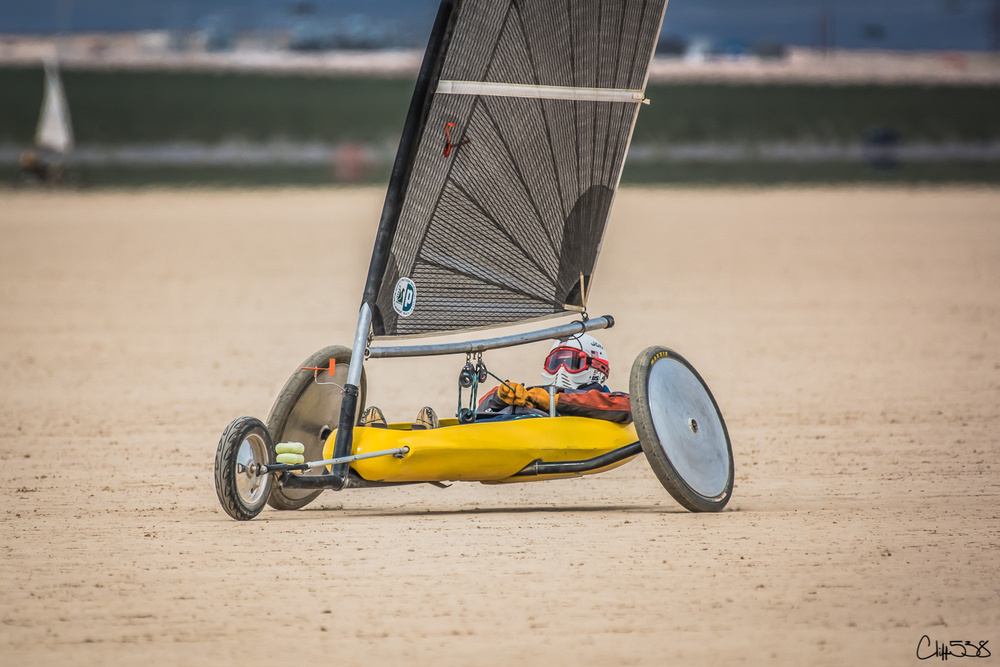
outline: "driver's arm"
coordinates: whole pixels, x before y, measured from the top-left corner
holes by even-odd
[[[502,400],[497,394],[497,388],[492,388],[481,400],[477,409],[478,412],[498,412],[507,407],[507,403]]]
[[[626,424],[632,421],[629,394],[622,392],[606,392],[594,389],[589,391],[566,391],[557,395],[557,409],[559,414],[567,416],[576,416],[601,419],[617,423]]]

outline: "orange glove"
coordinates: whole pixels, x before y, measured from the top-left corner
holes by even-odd
[[[518,383],[509,381],[498,386],[497,394],[499,398],[509,405],[516,406],[525,406],[528,397],[528,393],[522,385]]]
[[[526,404],[539,410],[548,411],[550,399],[548,391],[544,388],[536,387],[526,391],[527,395]],[[558,394],[556,398],[558,401]]]

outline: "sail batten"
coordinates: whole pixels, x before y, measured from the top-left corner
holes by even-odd
[[[415,97],[406,126],[414,129],[403,142],[383,215],[365,296],[374,313],[373,326],[379,336],[423,335],[504,325],[584,309],[639,106],[643,101],[648,68],[667,0],[443,0],[440,18],[419,79],[427,93]]]
[[[495,82],[459,81],[440,81],[436,92],[443,94],[466,95],[479,95],[507,97],[604,102],[641,102],[644,98],[644,91],[608,88],[595,88],[560,86],[549,86]]]

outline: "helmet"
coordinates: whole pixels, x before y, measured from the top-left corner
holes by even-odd
[[[564,341],[556,341],[545,360],[542,376],[547,384],[567,389],[574,389],[593,383],[604,384],[610,373],[610,368],[607,355],[602,344],[589,334],[578,334]]]

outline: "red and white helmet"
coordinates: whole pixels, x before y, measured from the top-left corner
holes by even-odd
[[[556,341],[545,360],[542,376],[546,384],[567,389],[575,389],[593,383],[604,384],[611,373],[607,355],[602,344],[589,334],[578,334],[564,341]]]

